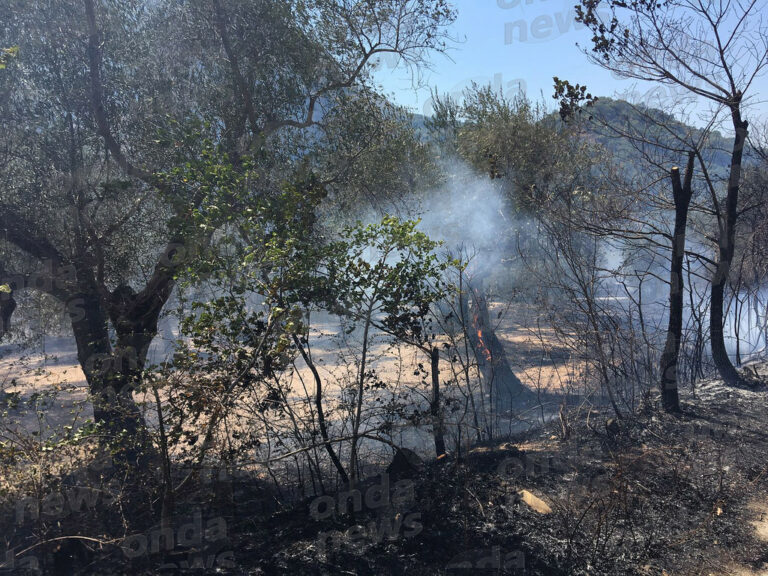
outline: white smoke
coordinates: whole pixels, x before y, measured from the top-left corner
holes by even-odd
[[[476,270],[496,268],[512,254],[513,247],[510,243],[518,226],[516,221],[509,216],[512,212],[509,200],[504,197],[500,182],[491,179],[486,175],[475,172],[461,160],[444,161],[441,171],[448,176],[441,186],[416,198],[411,216],[421,218],[418,228],[432,239],[442,242],[445,249],[456,256],[461,252],[473,254],[472,267]]]

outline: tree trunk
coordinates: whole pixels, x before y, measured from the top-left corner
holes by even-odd
[[[685,176],[685,184],[681,183],[679,167],[672,168],[671,174],[673,195],[675,206],[675,223],[673,236],[670,273],[669,320],[665,347],[660,360],[660,365],[662,406],[666,412],[680,412],[677,375],[679,351],[682,334],[684,290],[683,265],[688,210],[692,194],[692,178],[694,155],[690,154]]]
[[[318,424],[322,438],[325,444],[326,450],[334,466],[337,470],[343,483],[348,484],[349,478],[341,462],[332,445],[327,428],[322,401],[322,381],[318,371],[314,363],[302,344],[298,337],[294,334],[293,339],[296,346],[305,362],[312,372],[316,387],[315,392],[315,407],[317,412]]]
[[[502,343],[497,336],[491,322],[485,295],[479,289],[473,288],[473,299],[472,328],[470,332],[471,342],[491,399],[492,405],[497,412],[507,409],[511,409],[526,406],[535,399],[533,394],[528,390],[514,373],[511,368]]]
[[[744,383],[728,356],[724,340],[724,296],[731,268],[735,245],[735,231],[743,149],[746,142],[748,123],[741,120],[738,100],[732,107],[731,111],[735,134],[725,207],[725,215],[720,214],[719,258],[711,289],[710,334],[713,359],[722,379],[729,385],[739,385]]]
[[[352,426],[353,426],[349,460],[349,465],[350,489],[357,482],[358,476],[358,436],[361,423],[361,417],[363,398],[365,387],[366,367],[369,342],[369,334],[372,320],[373,308],[373,304],[371,301],[366,313],[362,341],[362,346],[361,357],[357,381],[357,393],[355,409]]]
[[[475,429],[477,442],[481,442],[484,436],[490,437],[491,433],[486,415],[485,402],[481,388],[480,403],[479,411],[475,401],[475,396],[470,375],[470,348],[474,351],[474,342],[471,336],[472,332],[472,328],[469,321],[470,316],[469,312],[468,295],[463,283],[463,272],[459,279],[459,312],[463,337],[464,353],[466,360],[463,364],[463,374],[467,391],[467,395],[472,408],[473,422]],[[481,428],[478,417],[480,409],[483,415],[483,427]]]
[[[734,296],[734,324],[735,350],[736,366],[742,366],[740,340],[740,322],[743,311],[743,303],[739,300],[738,291]]]
[[[145,421],[132,396],[137,376],[143,370],[145,354],[142,359],[138,355],[130,356],[119,345],[114,351],[109,338],[107,319],[101,301],[95,290],[90,290],[86,279],[83,289],[72,297],[67,304],[77,347],[77,355],[93,398],[94,421],[103,427],[106,441],[115,452],[115,459],[131,466],[139,466],[149,444],[148,434]]]
[[[431,350],[430,358],[431,362],[432,395],[431,408],[431,414],[432,418],[433,432],[436,454],[438,458],[445,455],[446,451],[444,437],[444,429],[443,418],[441,408],[439,373],[439,349],[435,345]]]
[[[16,303],[13,297],[12,293],[8,294],[0,294],[0,341],[5,336],[10,329],[11,325],[11,318],[16,308]]]

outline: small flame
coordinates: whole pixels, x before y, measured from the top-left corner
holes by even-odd
[[[492,358],[492,354],[485,343],[483,339],[483,335],[482,330],[478,328],[477,332],[478,340],[482,349],[484,355],[486,360],[490,362]]]

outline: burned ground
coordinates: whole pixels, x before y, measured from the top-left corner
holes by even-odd
[[[377,521],[374,515],[336,517],[325,524],[312,523],[304,507],[274,516],[244,538],[254,563],[263,573],[352,574],[584,574],[753,575],[766,569],[764,510],[768,485],[768,440],[762,426],[768,411],[765,389],[735,390],[711,380],[684,398],[685,411],[679,417],[648,412],[606,428],[607,413],[572,413],[571,437],[563,441],[555,424],[501,443],[474,447],[466,457],[432,464],[424,477],[415,480],[416,495],[410,512],[420,512],[421,532],[408,538],[403,532],[391,541],[376,543],[349,528]],[[347,533],[338,537],[332,550],[318,540],[318,533],[330,530]]]
[[[768,563],[765,544],[768,533],[768,438],[762,425],[768,415],[768,394],[762,385],[748,390],[727,387],[712,379],[683,395],[684,412],[678,416],[660,414],[650,406],[636,416],[616,421],[606,412],[585,409],[568,414],[570,435],[564,439],[558,422],[508,439],[475,446],[466,452],[412,467],[411,473],[372,474],[353,490],[289,501],[264,490],[263,483],[242,476],[200,484],[179,503],[179,516],[193,523],[195,506],[203,508],[203,540],[156,556],[150,553],[125,568],[125,552],[115,543],[102,545],[80,542],[86,562],[70,551],[72,573],[153,574],[164,562],[168,573],[276,574],[552,574],[729,575],[749,576],[765,573]],[[213,535],[215,520],[224,524],[225,534]],[[80,528],[88,522],[78,517]],[[57,550],[50,550],[52,563]]]

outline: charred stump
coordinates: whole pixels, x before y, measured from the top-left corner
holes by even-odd
[[[683,262],[685,254],[685,242],[688,210],[692,195],[692,178],[694,159],[694,154],[690,153],[684,183],[681,182],[679,167],[672,168],[671,174],[675,212],[675,222],[672,247],[670,275],[669,318],[665,347],[660,360],[662,406],[666,412],[680,412],[678,388],[678,359],[682,335],[684,298]]]
[[[490,318],[486,296],[480,290],[472,288],[472,309],[471,314],[472,326],[469,332],[470,339],[485,385],[486,392],[491,400],[491,404],[497,412],[519,408],[528,404],[532,398],[532,394],[514,373],[511,368],[502,343],[499,339]]]

